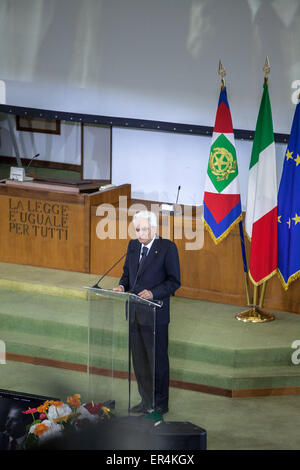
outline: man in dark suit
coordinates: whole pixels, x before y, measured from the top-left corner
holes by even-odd
[[[145,300],[162,301],[162,306],[155,309],[136,302],[131,302],[128,309],[130,326],[130,333],[133,365],[142,402],[130,409],[133,413],[148,413],[154,409],[163,414],[168,412],[169,388],[168,328],[170,320],[170,297],[180,286],[180,270],[178,254],[176,245],[172,241],[158,237],[157,232],[157,219],[154,213],[147,211],[142,211],[134,215],[133,222],[137,238],[129,242],[126,258],[123,269],[123,274],[115,291],[130,291]]]
[[[0,432],[0,450],[24,450],[24,443],[26,436],[26,425],[30,424],[32,420],[30,416],[23,414],[24,407],[22,405],[14,404],[9,410],[5,423],[5,427],[4,432]]]

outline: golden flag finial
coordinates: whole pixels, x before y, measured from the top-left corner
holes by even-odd
[[[225,80],[226,72],[225,68],[224,68],[222,63],[220,59],[219,61],[219,63],[218,74],[220,75],[222,83],[222,88],[226,87],[225,86]]]
[[[264,63],[263,71],[265,75],[265,81],[267,84],[268,80],[268,75],[270,72],[270,64],[268,56],[266,56],[265,65]]]

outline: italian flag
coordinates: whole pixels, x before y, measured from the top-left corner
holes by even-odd
[[[272,276],[277,270],[277,189],[276,166],[275,144],[274,139],[272,117],[267,81],[265,81],[256,127],[249,170],[247,205],[245,224],[246,234],[251,241],[251,245],[249,269],[249,276],[254,285],[258,286]]]
[[[231,230],[241,219],[241,204],[237,162],[232,121],[230,110],[227,98],[226,86],[221,88],[218,106],[213,133],[204,191],[203,214],[204,224],[216,245],[228,235]]]

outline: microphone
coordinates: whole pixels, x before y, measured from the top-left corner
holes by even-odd
[[[178,189],[176,201],[175,205],[176,204],[177,206],[179,195],[179,193],[181,189],[181,187],[179,184]]]
[[[176,202],[174,206],[174,204],[164,204],[166,203],[161,204],[160,209],[160,210],[170,212],[170,214],[175,212],[175,206],[176,206],[178,202],[179,194],[181,187],[179,184],[178,188]]]
[[[102,275],[98,281],[92,288],[96,288],[101,289],[101,286],[100,288],[99,284],[104,277],[121,261],[126,255],[126,253],[119,258],[119,259]]]
[[[33,160],[37,158],[40,154],[38,153],[32,157],[30,161],[25,170],[27,171]]]

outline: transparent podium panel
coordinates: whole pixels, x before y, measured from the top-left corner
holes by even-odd
[[[90,401],[99,402],[109,402],[114,404],[116,416],[127,415],[131,406],[143,401],[148,409],[155,409],[155,333],[156,309],[160,308],[160,303],[142,299],[134,294],[124,293],[96,288],[87,288],[89,305],[88,350],[88,392]]]

